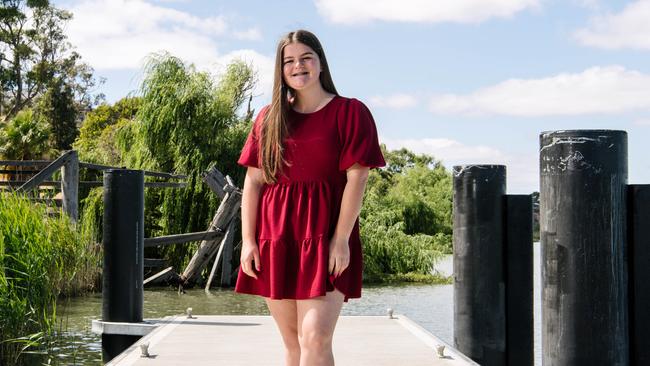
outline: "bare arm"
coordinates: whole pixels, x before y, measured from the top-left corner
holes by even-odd
[[[330,243],[330,248],[329,271],[336,276],[340,275],[348,266],[350,258],[348,241],[355,223],[360,213],[361,209],[363,196],[369,173],[369,168],[356,163],[347,170],[347,182],[344,191],[339,215],[335,231]]]
[[[240,260],[242,271],[249,276],[258,279],[253,269],[252,262],[255,261],[255,270],[260,271],[259,248],[255,238],[257,213],[261,190],[263,185],[262,174],[261,170],[253,167],[248,167],[244,183],[242,198],[241,212],[242,220],[242,247]]]

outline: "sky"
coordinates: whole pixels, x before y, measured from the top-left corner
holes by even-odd
[[[470,164],[506,164],[508,193],[523,194],[539,191],[539,134],[544,131],[575,129],[611,129],[628,131],[629,184],[649,184],[650,176],[650,0],[621,1],[587,0],[325,0],[279,1],[257,0],[219,1],[197,0],[54,0],[55,6],[72,11],[74,17],[65,29],[72,44],[105,83],[98,88],[110,103],[137,92],[146,55],[164,50],[218,77],[228,63],[237,58],[250,63],[259,75],[252,105],[258,110],[270,101],[274,57],[278,40],[287,32],[301,28],[315,32],[322,44],[339,94],[361,100],[372,110],[381,141],[390,149],[405,147],[413,151],[432,155],[447,167]]]

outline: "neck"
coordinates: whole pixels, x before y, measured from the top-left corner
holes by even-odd
[[[312,88],[305,90],[297,91],[296,94],[295,102],[293,103],[293,107],[296,111],[309,113],[319,109],[324,102],[330,98],[331,94],[324,90],[319,83]]]

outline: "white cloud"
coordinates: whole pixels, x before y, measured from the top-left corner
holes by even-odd
[[[539,190],[539,164],[536,152],[528,154],[510,154],[486,145],[466,145],[456,140],[444,138],[404,139],[392,139],[381,137],[381,142],[385,144],[390,151],[404,147],[414,152],[432,155],[439,160],[449,169],[456,165],[492,164],[507,165],[507,184],[509,193],[529,193]]]
[[[503,161],[505,154],[497,149],[482,145],[472,146],[465,145],[456,140],[443,138],[407,139],[396,139],[382,138],[381,142],[386,144],[387,147],[392,150],[404,147],[412,151],[429,154],[435,156],[437,160],[442,160],[446,165],[469,164],[495,164]]]
[[[396,94],[389,96],[375,96],[370,98],[370,104],[374,106],[379,107],[394,109],[401,109],[412,108],[418,104],[418,98],[414,96],[406,94]]]
[[[166,51],[188,62],[194,63],[200,70],[208,68],[225,56],[219,52],[219,41],[227,38],[252,39],[261,35],[260,30],[253,28],[243,31],[232,31],[226,18],[222,16],[198,16],[143,0],[85,0],[74,3],[71,8],[74,16],[68,27],[67,33],[72,44],[74,44],[84,60],[97,69],[137,69],[141,67],[146,56],[155,52]]]
[[[592,18],[588,27],[576,31],[573,36],[578,41],[584,45],[608,49],[619,49],[623,48],[644,49],[650,49],[650,6],[650,0],[639,0],[629,4],[619,14],[609,14]]]
[[[428,22],[432,23],[441,22],[478,23],[491,18],[507,18],[525,9],[537,7],[541,0],[403,0],[399,1],[389,0],[315,0],[315,4],[321,16],[332,22],[352,25],[377,21],[414,22]]]
[[[432,112],[442,114],[475,115],[504,115],[524,117],[595,114],[600,113],[618,113],[635,110],[650,110],[650,75],[618,66],[609,66],[605,67],[593,67],[579,73],[564,73],[542,79],[511,79],[489,87],[483,88],[466,95],[447,94],[432,97],[429,105]]]

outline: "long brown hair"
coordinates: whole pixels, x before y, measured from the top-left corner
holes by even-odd
[[[321,44],[314,34],[305,30],[297,30],[288,33],[279,41],[276,53],[272,99],[270,106],[265,115],[260,131],[260,141],[259,158],[265,183],[276,183],[283,166],[286,162],[283,155],[283,143],[289,132],[287,123],[289,111],[292,107],[289,98],[296,96],[294,91],[283,80],[283,52],[286,45],[293,43],[301,43],[309,47],[318,55],[322,71],[319,78],[322,87],[327,92],[338,95],[332,79],[328,64]]]

